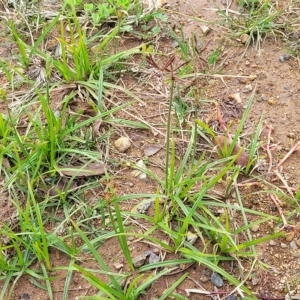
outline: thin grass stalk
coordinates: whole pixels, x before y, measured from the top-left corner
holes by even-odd
[[[169,179],[168,181],[169,175],[169,159],[170,141],[171,122],[171,113],[173,97],[175,80],[172,73],[171,84],[171,86],[168,111],[167,127],[166,146],[166,164],[165,177],[166,175],[165,184],[165,190],[168,196],[169,194],[170,196],[169,185]]]

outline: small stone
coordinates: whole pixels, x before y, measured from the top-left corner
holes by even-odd
[[[279,61],[283,63],[284,61],[285,60],[283,55],[280,55],[279,57]]]
[[[124,152],[128,149],[130,148],[131,144],[130,139],[127,137],[120,137],[120,138],[116,140],[114,144],[116,148],[119,152]]]
[[[240,93],[237,93],[229,95],[229,99],[235,100],[236,102],[240,104],[241,102],[242,104],[242,100],[240,96]]]
[[[300,247],[300,239],[297,239],[296,242],[297,246]]]
[[[294,240],[290,242],[290,246],[292,250],[297,250],[298,249],[298,245],[297,247],[296,240],[295,242]]]
[[[276,103],[276,99],[274,97],[270,97],[268,100],[268,104],[270,105],[274,105]]]
[[[124,264],[122,263],[116,263],[112,265],[117,269],[115,270],[119,270],[123,268],[124,266]]]
[[[211,276],[211,282],[217,287],[222,287],[224,284],[222,277],[217,273],[213,273]]]
[[[251,228],[251,231],[256,232],[259,230],[260,226],[259,224],[255,224],[257,225],[253,225]]]
[[[224,282],[221,276],[217,273],[212,273],[212,274],[210,278],[211,281],[213,285],[217,286],[215,287],[220,287],[224,285]]]
[[[134,257],[132,261],[134,266],[135,267],[137,268],[142,266],[142,264],[143,266],[146,260],[146,256],[144,255],[140,255],[135,257]]]
[[[229,295],[226,299],[227,300],[237,300],[237,297],[234,295],[233,294]]]
[[[250,91],[254,90],[253,89],[251,84],[248,85],[247,86],[246,84],[245,89],[250,92]]]
[[[258,285],[260,281],[258,277],[254,277],[252,280],[252,285],[254,286]]]
[[[199,237],[195,234],[189,231],[187,233],[187,241],[192,245],[195,243],[198,238]]]
[[[277,245],[276,241],[272,240],[270,240],[269,245],[272,246],[276,246]]]
[[[294,139],[295,139],[295,133],[291,132],[287,134],[288,137]]]
[[[260,96],[263,101],[267,101],[268,99],[266,95],[265,94],[261,94],[261,96]]]
[[[208,276],[204,275],[203,275],[198,279],[203,283],[205,283],[209,281],[210,279]]]
[[[145,214],[151,205],[152,201],[153,200],[149,201],[148,201],[144,203],[142,203],[138,206],[136,210],[138,210],[136,211],[142,214]]]
[[[159,256],[152,252],[151,252],[149,256],[149,264],[159,263],[158,262],[160,261],[160,257]]]
[[[267,74],[264,72],[260,72],[257,76],[258,79],[261,80],[262,80],[267,78]]]
[[[289,232],[285,234],[285,238],[287,242],[291,242],[293,239],[295,235],[295,233],[296,232],[293,231]]]
[[[283,243],[280,244],[281,248],[287,248],[287,245]]]
[[[206,35],[207,35],[210,30],[210,29],[211,28],[206,25],[201,25],[200,28],[205,36]]]
[[[254,81],[257,77],[256,75],[249,75],[248,77],[250,81]]]
[[[249,35],[247,34],[242,34],[240,37],[240,41],[244,44],[246,44],[249,38]]]
[[[136,238],[133,236],[129,236],[127,237],[128,241],[132,241]]]
[[[179,45],[177,41],[174,41],[172,44],[173,48],[177,48]]]
[[[245,65],[248,66],[250,65],[250,62],[247,60],[246,59]]]

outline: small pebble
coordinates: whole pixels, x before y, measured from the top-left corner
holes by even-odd
[[[145,214],[151,205],[152,201],[148,201],[148,202],[140,204],[137,208],[137,210],[136,208],[137,212],[142,213],[140,214]]]
[[[296,232],[293,231],[289,232],[285,234],[285,238],[287,242],[291,242],[293,239],[295,235],[295,233]]]
[[[296,240],[295,242],[294,240],[290,242],[290,246],[292,250],[297,250],[298,249],[298,245],[297,247]]]
[[[192,245],[195,243],[198,237],[197,235],[189,231],[187,233],[187,241]]]
[[[226,296],[226,300],[237,300],[237,297],[234,295],[232,294],[227,297]]]
[[[217,287],[222,287],[224,284],[222,277],[217,273],[213,273],[211,276],[211,282]]]
[[[114,144],[116,148],[119,152],[124,152],[128,149],[130,148],[131,144],[130,139],[127,137],[120,137],[120,138],[116,140]]]
[[[258,277],[254,277],[252,280],[252,285],[254,286],[258,285],[260,281]]]
[[[210,30],[210,29],[211,28],[206,25],[201,25],[200,28],[205,36],[206,35],[207,35]]]
[[[146,256],[144,255],[140,255],[135,257],[132,260],[134,267],[136,267],[137,268],[142,266],[142,264],[143,266],[146,260]]]
[[[296,242],[297,246],[300,247],[300,239],[297,239]]]
[[[275,242],[277,241],[271,240],[270,239],[269,245],[272,246],[276,246],[277,243]]]
[[[249,91],[249,92],[253,90],[253,88],[251,84],[245,86],[245,90]]]
[[[119,270],[123,268],[124,266],[124,264],[122,263],[116,263],[112,265],[117,269],[115,270]]]
[[[151,251],[149,258],[149,264],[159,263],[158,262],[160,261],[160,257],[152,252]]]
[[[267,101],[268,99],[268,98],[265,94],[261,94],[261,96],[260,96],[263,101]]]
[[[251,231],[256,232],[259,230],[260,226],[259,224],[255,224],[257,225],[253,225],[251,228]]]
[[[244,44],[246,44],[248,40],[249,36],[250,35],[244,34],[243,33],[240,37],[241,42]]]
[[[291,132],[287,134],[287,137],[294,139],[295,137],[295,133]]]
[[[287,248],[287,245],[283,243],[280,244],[281,248]]]

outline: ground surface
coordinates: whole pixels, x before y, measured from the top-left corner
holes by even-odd
[[[282,223],[276,206],[266,191],[270,189],[269,183],[282,188],[287,196],[282,207],[288,223],[297,226],[300,222],[298,214],[298,203],[290,205],[290,191],[293,195],[300,185],[299,169],[300,165],[300,153],[296,151],[282,164],[282,168],[276,168],[277,164],[300,139],[299,121],[300,63],[298,56],[290,54],[288,59],[280,61],[281,56],[291,52],[287,40],[280,35],[264,37],[258,50],[251,43],[245,53],[246,46],[240,41],[240,37],[232,37],[229,29],[225,26],[217,8],[221,8],[226,13],[238,13],[239,7],[236,1],[218,1],[197,0],[193,1],[169,1],[162,6],[163,12],[169,16],[168,22],[179,35],[182,24],[185,38],[192,40],[194,35],[206,47],[200,54],[203,59],[194,62],[205,67],[205,62],[211,53],[217,49],[220,57],[207,75],[177,81],[179,88],[183,90],[194,84],[199,88],[201,99],[206,99],[199,105],[198,118],[211,125],[216,131],[221,132],[217,118],[218,106],[227,125],[233,120],[233,126],[229,129],[233,133],[252,92],[255,90],[254,100],[249,117],[244,128],[242,141],[246,146],[262,115],[264,124],[260,139],[261,143],[258,166],[252,174],[258,179],[246,176],[239,180],[244,207],[276,217],[251,228],[253,240],[273,233]],[[114,175],[112,182],[116,194],[120,196],[133,193],[155,194],[158,187],[157,182],[151,179],[142,180],[132,175],[132,168],[128,166],[128,162],[136,162],[145,157],[144,150],[147,145],[165,145],[165,127],[168,103],[169,86],[150,65],[136,72],[126,73],[121,77],[121,84],[140,97],[141,101],[117,113],[117,117],[133,121],[142,120],[152,125],[152,130],[133,129],[118,127],[110,139],[112,144],[120,136],[129,136],[132,145],[125,153],[120,153],[114,149],[109,150],[110,158],[118,162],[118,166],[111,166],[110,170]],[[223,262],[218,265],[239,280],[243,280],[246,274],[250,273],[245,284],[254,293],[263,299],[283,299],[289,289],[300,295],[300,235],[297,229],[288,226],[282,231],[288,235],[256,245],[256,257],[258,261],[251,270],[253,259],[236,258],[234,262]],[[154,282],[144,295],[138,299],[157,299],[163,295],[164,291],[185,273],[190,273],[175,291],[188,299],[209,299],[202,294],[192,293],[187,297],[186,289],[198,289],[213,292],[231,291],[233,287],[226,281],[222,287],[216,288],[211,281],[212,271],[203,265],[196,263],[183,266],[183,270],[178,269]],[[106,240],[98,250],[106,264],[112,271],[124,273],[130,271],[117,241],[115,238]],[[33,283],[29,275],[24,275],[16,283],[11,299],[48,299],[48,293]],[[129,237],[129,248],[133,257],[143,254],[148,249],[160,254],[161,259],[176,259],[181,255],[168,252],[154,244],[134,237]],[[95,295],[97,290],[74,271],[69,288],[68,299],[76,299],[80,296]],[[63,290],[67,272],[62,270],[54,270],[49,273],[53,278],[52,282],[54,299],[62,299]],[[162,179],[164,175],[165,155],[163,149],[148,158],[148,167]],[[176,42],[161,32],[155,43],[158,52],[175,53],[179,51]],[[12,218],[15,211],[4,192],[0,195],[1,211],[1,220]],[[52,267],[67,266],[71,262],[69,257],[54,249],[50,251]],[[176,152],[180,158],[184,155],[189,137],[182,131],[176,137]],[[221,182],[214,191],[228,204],[238,205],[237,197],[234,192],[225,197],[224,186]],[[93,193],[88,193],[85,200],[93,207],[99,197],[105,197],[105,183]],[[145,233],[150,227],[147,221],[131,219],[129,224],[136,233]],[[88,253],[77,258],[77,264],[85,268],[94,268],[95,260]],[[290,7],[291,13],[299,14],[300,4],[281,0],[277,9]],[[200,139],[197,145],[197,156],[208,149],[212,151],[211,156],[216,158],[215,149],[208,147],[204,141]],[[122,211],[130,211],[139,203],[139,199],[130,199],[121,204]],[[127,97],[116,92],[108,99],[119,105],[128,101]],[[231,226],[237,228],[243,225],[242,215],[233,213]],[[269,166],[270,158],[267,153],[269,127],[273,129],[270,144],[273,161]],[[134,38],[124,36],[123,47],[128,49],[137,42]],[[158,231],[153,234],[158,240],[169,242],[169,237],[164,233]],[[194,98],[186,96],[185,101],[192,111]],[[194,247],[204,249],[203,240],[198,239]],[[201,28],[205,22],[210,29],[205,35]],[[250,215],[249,223],[259,220],[258,216]],[[188,129],[190,120],[180,125],[182,129]],[[54,230],[57,224],[49,224],[48,231]],[[154,214],[152,205],[147,212],[148,216]],[[120,271],[116,269],[116,263],[124,264]],[[34,263],[31,268],[38,269],[40,264]],[[299,35],[292,43],[299,43]],[[294,31],[299,33],[300,28],[295,26]],[[5,77],[1,76],[0,81],[5,83]],[[239,97],[237,104],[235,96],[238,92]],[[263,264],[268,265],[266,269],[260,268]],[[191,118],[187,112],[184,118]],[[4,104],[0,109],[5,112]],[[134,57],[130,62],[134,65]],[[5,49],[2,44],[0,49]]]

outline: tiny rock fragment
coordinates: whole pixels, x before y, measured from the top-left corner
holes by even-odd
[[[144,255],[140,255],[135,257],[134,257],[132,261],[134,266],[135,267],[137,268],[142,266],[142,264],[143,266],[146,260],[146,256]]]
[[[144,203],[143,203],[138,206],[136,210],[137,210],[137,212],[144,214],[145,214],[151,205],[152,201],[148,201]]]
[[[298,247],[295,240],[292,240],[290,243],[290,248],[293,250],[297,250],[298,248]]]
[[[269,98],[267,103],[270,105],[274,105],[276,102],[275,98],[273,97],[271,97]]]
[[[151,144],[153,145],[146,146],[144,149],[144,154],[147,156],[151,156],[155,154],[161,150],[162,149],[162,145],[156,144]]]
[[[210,29],[211,28],[206,25],[201,25],[200,28],[205,36],[206,35],[207,35],[210,30]]]
[[[247,86],[246,84],[245,89],[250,92],[251,90],[252,92],[253,88],[251,84],[248,85]]]
[[[159,256],[152,252],[151,252],[149,256],[149,264],[159,263],[158,262],[160,261],[160,257]]]
[[[259,277],[254,277],[251,282],[253,286],[257,286],[258,285],[260,281]]]
[[[120,137],[120,138],[116,140],[114,144],[116,148],[119,152],[124,152],[128,149],[130,148],[131,144],[130,139],[127,137]]]
[[[229,98],[234,100],[238,103],[242,103],[242,100],[240,96],[240,93],[237,93],[229,95]]]
[[[189,231],[187,233],[187,241],[192,245],[195,243],[198,237],[197,235]]]
[[[256,79],[258,77],[255,75],[249,75],[249,77],[248,77],[250,81],[252,81]]]
[[[249,38],[249,35],[247,34],[242,34],[240,37],[240,41],[244,44],[246,44]]]
[[[290,138],[293,139],[295,139],[296,136],[294,132],[290,132],[286,135]]]
[[[119,270],[123,268],[124,266],[124,264],[122,263],[114,263],[113,265],[117,271],[118,270]]]
[[[222,287],[224,284],[222,277],[217,273],[213,273],[211,276],[211,281],[213,284],[214,285],[217,287]]]
[[[285,238],[287,242],[291,242],[295,236],[295,232],[294,231],[290,231],[292,232],[289,232],[285,234]]]
[[[260,226],[259,224],[255,224],[257,225],[253,225],[251,228],[251,231],[256,232],[259,230]]]

